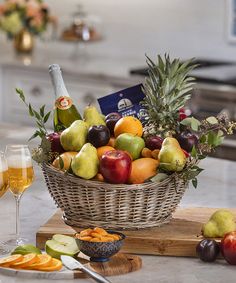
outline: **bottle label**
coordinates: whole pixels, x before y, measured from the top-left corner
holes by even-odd
[[[59,97],[58,99],[56,99],[55,103],[55,107],[59,109],[64,110],[69,109],[73,104],[73,102],[71,98],[67,96],[63,96]]]

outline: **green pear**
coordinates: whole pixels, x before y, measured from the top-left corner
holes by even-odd
[[[60,138],[60,142],[65,151],[79,151],[86,142],[88,130],[88,126],[84,121],[80,120],[77,120],[73,122],[70,127],[69,127],[62,132]]]
[[[104,122],[105,122],[106,118],[107,117],[103,114],[100,114],[101,117]]]
[[[212,215],[207,223],[203,225],[202,230],[204,237],[214,238],[215,237],[223,237],[226,233],[231,232],[236,230],[235,218],[234,216],[229,210],[219,209]]]
[[[159,156],[160,164],[161,168],[167,171],[176,171],[174,172],[182,171],[186,163],[186,157],[178,142],[175,138],[170,137],[166,137],[168,138],[165,138],[162,144],[161,151],[160,149]]]
[[[104,119],[98,111],[95,106],[89,106],[91,105],[87,106],[86,105],[84,112],[84,120],[89,126],[98,125],[106,125]]]
[[[82,148],[78,154],[72,159],[71,167],[74,174],[82,178],[86,179],[90,179],[92,178],[98,173],[99,161],[97,154],[97,150],[92,144],[88,143],[86,143]]]

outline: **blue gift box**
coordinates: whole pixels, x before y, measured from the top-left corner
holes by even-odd
[[[112,112],[117,112],[121,114],[123,116],[134,116],[138,118],[139,120],[144,121],[144,120],[146,116],[146,111],[143,105],[139,104],[143,100],[145,96],[142,90],[142,84],[138,84],[138,85],[133,86],[108,95],[98,99],[98,102],[100,106],[102,114],[106,115]]]

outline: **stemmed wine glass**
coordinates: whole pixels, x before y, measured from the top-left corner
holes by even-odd
[[[8,168],[6,160],[4,156],[4,153],[0,151],[0,198],[3,196],[8,189],[8,181],[9,183],[8,174]],[[1,241],[0,246],[0,255],[2,255],[8,253],[9,251],[3,241],[2,243]]]
[[[6,242],[9,246],[16,246],[24,244],[28,241],[26,240],[28,239],[20,238],[20,227],[19,206],[21,197],[26,189],[31,186],[34,178],[34,173],[30,151],[27,145],[7,145],[5,153],[6,158],[8,166],[9,188],[15,199],[16,203],[16,237]]]

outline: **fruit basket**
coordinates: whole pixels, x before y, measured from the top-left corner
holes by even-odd
[[[154,182],[150,182],[142,184],[132,185],[119,184],[117,185],[81,179],[69,174],[65,175],[51,165],[44,163],[42,167],[43,172],[48,189],[55,202],[63,211],[63,216],[65,223],[71,226],[84,227],[103,227],[111,229],[135,229],[159,226],[169,222],[173,213],[180,201],[188,185],[184,180],[173,174],[168,178],[158,184]]]
[[[33,152],[33,157],[41,166],[49,192],[57,205],[62,209],[65,223],[72,226],[83,227],[103,227],[107,229],[137,229],[160,226],[169,222],[191,180],[194,187],[197,187],[197,176],[202,170],[198,165],[200,161],[221,144],[225,135],[232,134],[236,127],[236,123],[231,121],[224,115],[217,117],[209,117],[201,121],[187,114],[183,110],[190,97],[194,79],[188,75],[195,66],[193,59],[183,63],[178,59],[171,60],[168,55],[164,57],[158,56],[157,64],[147,57],[149,71],[142,88],[143,98],[139,105],[143,106],[145,120],[141,122],[138,118],[122,113],[109,113],[104,119],[94,106],[87,106],[82,119],[66,90],[62,80],[59,65],[53,65],[49,68],[55,90],[64,91],[63,95],[59,94],[55,104],[54,119],[54,133],[48,133],[45,124],[49,118],[50,112],[44,113],[45,106],[41,107],[39,113],[26,101],[22,90],[16,89],[23,102],[28,106],[30,116],[34,117],[39,128],[31,138],[41,137],[41,144]],[[122,105],[129,106],[129,114],[131,104],[127,104],[128,98]],[[60,82],[58,87],[58,78]]]

